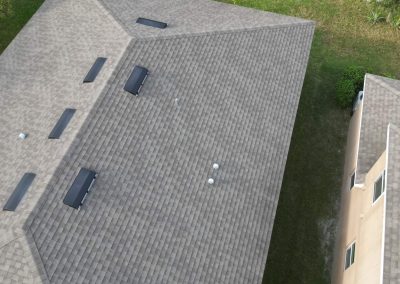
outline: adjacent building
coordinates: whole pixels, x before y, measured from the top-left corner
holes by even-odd
[[[285,165],[314,30],[314,22],[204,0],[104,1],[47,0],[0,57],[0,203],[3,209],[0,213],[0,283],[260,283],[262,279]]]
[[[333,283],[349,283],[353,284],[400,283],[400,205],[400,172],[400,81],[373,75],[366,74],[363,93],[360,93],[355,104],[355,110],[351,120],[348,136],[342,195],[342,203],[340,233],[338,238],[337,253],[332,276]]]

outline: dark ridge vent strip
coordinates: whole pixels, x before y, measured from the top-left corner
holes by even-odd
[[[78,209],[83,203],[85,198],[91,187],[93,183],[96,178],[96,172],[85,168],[81,168],[78,174],[69,190],[64,198],[63,203],[73,208]]]
[[[15,210],[25,194],[36,176],[36,174],[32,173],[25,173],[24,175],[11,195],[7,202],[3,208],[3,210],[8,211],[15,211]]]
[[[142,24],[148,26],[154,27],[156,28],[165,29],[167,27],[167,23],[162,22],[149,19],[145,18],[143,18],[139,17],[136,21],[136,23]]]
[[[50,139],[59,139],[65,129],[69,123],[73,116],[76,111],[75,109],[66,108],[65,110],[56,124],[48,137]]]
[[[142,86],[143,85],[145,80],[148,75],[148,69],[145,68],[140,66],[135,66],[129,78],[124,87],[124,90],[130,92],[131,94],[138,95]]]
[[[104,64],[107,59],[102,57],[98,57],[89,71],[83,81],[85,83],[93,82],[97,76]]]

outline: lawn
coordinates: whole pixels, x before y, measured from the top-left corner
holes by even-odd
[[[0,55],[20,30],[31,17],[43,2],[45,0],[0,0]],[[10,3],[10,7],[8,11],[8,15],[4,15],[1,11],[3,6],[5,2]]]
[[[301,283],[314,284],[329,283],[337,216],[339,208],[340,187],[346,135],[349,119],[349,110],[340,109],[335,102],[335,84],[346,66],[353,64],[365,66],[377,74],[390,74],[400,79],[400,33],[383,24],[371,26],[366,20],[369,10],[363,0],[236,0],[235,4],[274,12],[316,20],[317,24],[310,60],[301,98],[287,164],[272,237],[264,279],[263,283]],[[0,18],[0,54],[44,0],[12,0],[12,15]]]
[[[346,66],[353,64],[364,66],[376,74],[389,74],[400,79],[400,33],[385,24],[371,25],[366,20],[371,9],[361,0],[236,0],[235,4],[315,20],[317,25],[308,68],[305,80],[294,130],[276,217],[263,283],[302,283],[313,284],[330,283],[330,273],[339,206],[342,169],[344,162],[344,151],[349,118],[349,110],[340,109],[335,102],[335,84]]]

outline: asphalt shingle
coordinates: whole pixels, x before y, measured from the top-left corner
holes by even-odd
[[[400,95],[400,85],[399,81],[374,75],[368,74],[365,79],[365,84],[363,108],[361,127],[357,164],[356,183],[363,183],[365,175],[386,149],[387,126],[390,123],[400,124]],[[398,86],[397,90],[392,87]]]
[[[24,173],[33,172],[37,174],[34,182],[25,195],[15,212],[0,211],[0,282],[26,283],[33,280],[35,268],[25,268],[26,264],[33,264],[34,260],[27,262],[25,258],[33,257],[31,250],[18,254],[10,248],[19,243],[24,242],[26,233],[22,227],[29,214],[36,205],[54,172],[89,112],[130,41],[127,35],[111,17],[107,17],[102,6],[93,0],[79,2],[71,1],[49,0],[44,2],[37,12],[0,56],[0,172],[0,203],[2,208]],[[48,135],[62,112],[67,107],[77,108],[77,112],[71,121],[60,140],[47,140]],[[82,81],[97,56],[110,57],[95,83],[83,86]],[[20,140],[17,135],[21,132],[29,133],[26,140]],[[25,249],[31,246],[21,244],[18,249]],[[8,278],[12,274],[12,281]],[[16,268],[19,272],[13,273]]]
[[[5,67],[0,68],[0,83],[8,93],[0,93],[4,112],[0,116],[6,137],[11,137],[21,129],[26,130],[30,136],[25,142],[10,138],[1,139],[2,170],[10,175],[0,177],[0,198],[6,199],[21,171],[33,171],[38,175],[16,215],[0,214],[3,250],[18,250],[19,240],[25,240],[20,246],[27,259],[22,262],[19,254],[7,253],[0,263],[0,279],[8,279],[11,274],[21,282],[34,277],[44,282],[107,283],[261,283],[288,150],[314,29],[312,22],[206,1],[169,1],[103,2],[102,6],[93,0],[78,4],[72,1],[48,0],[0,58]],[[83,207],[78,212],[61,202],[81,167],[91,168],[100,174]],[[127,14],[156,18],[156,11],[163,11],[170,25],[162,35],[148,27],[129,28]],[[145,66],[150,72],[138,98],[122,90],[135,64]],[[77,111],[60,140],[55,142],[46,138],[62,110],[73,106]],[[82,85],[82,80],[98,55],[108,60],[94,83]],[[26,89],[16,86],[27,74],[34,83]],[[34,64],[21,71],[15,62],[31,62],[26,58],[34,58]],[[41,34],[31,48],[24,46],[37,31]],[[24,266],[20,276],[11,272],[18,266]],[[211,169],[214,162],[221,164],[218,171]],[[215,178],[215,185],[206,184],[209,177]],[[216,16],[204,21],[211,10]],[[24,117],[15,113],[16,108]]]
[[[400,139],[400,131],[398,127],[392,124],[391,124],[388,132],[389,136],[388,143],[388,159],[387,178],[386,195],[385,199],[386,205],[385,232],[384,264],[383,279],[383,283],[388,284],[398,283],[400,276],[400,227],[400,212],[399,208],[400,196],[399,190],[400,186],[400,170],[399,172],[400,164],[400,151],[399,147]]]

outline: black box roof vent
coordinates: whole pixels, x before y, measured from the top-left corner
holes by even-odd
[[[148,69],[145,68],[140,66],[135,66],[129,78],[124,87],[124,90],[130,92],[131,94],[138,95],[143,84],[148,75]]]
[[[83,83],[86,83],[93,82],[97,76],[104,64],[107,59],[102,57],[98,57],[89,71],[83,81]]]
[[[63,203],[78,210],[83,203],[87,194],[90,190],[93,183],[96,178],[97,174],[93,171],[85,168],[81,168],[79,172],[69,190],[64,198]]]
[[[136,23],[137,23],[153,27],[157,28],[164,29],[167,27],[167,23],[162,22],[149,19],[145,18],[143,18],[139,17],[136,21]]]
[[[25,173],[24,175],[9,198],[7,202],[3,208],[3,210],[8,211],[15,211],[15,210],[25,194],[36,176],[36,174],[32,173]]]
[[[48,137],[50,139],[59,139],[65,129],[76,111],[77,110],[68,108],[64,110],[64,111],[51,132]]]

